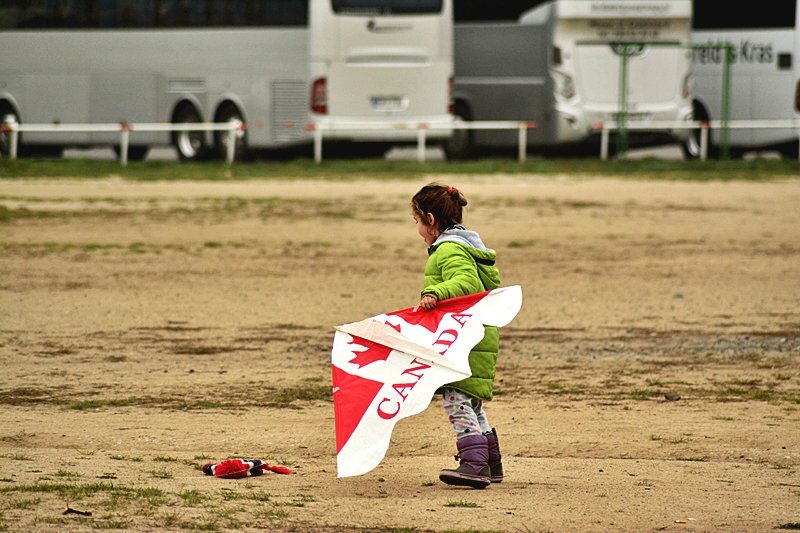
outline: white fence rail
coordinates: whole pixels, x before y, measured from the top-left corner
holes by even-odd
[[[518,161],[525,161],[527,157],[527,129],[536,129],[536,123],[529,121],[465,121],[457,120],[452,122],[433,123],[423,122],[338,122],[334,125],[322,124],[311,124],[307,127],[313,132],[314,152],[314,160],[318,163],[322,161],[322,150],[325,131],[343,132],[348,131],[372,131],[417,130],[417,158],[418,162],[424,162],[426,157],[426,143],[428,131],[461,129],[466,130],[518,130]]]
[[[22,124],[8,123],[0,124],[0,131],[10,135],[9,155],[12,160],[17,158],[19,134],[26,132],[48,133],[81,132],[120,132],[120,160],[122,165],[127,165],[131,133],[148,132],[227,131],[226,163],[231,164],[235,160],[236,136],[246,125],[238,122],[222,123],[133,123],[121,122],[100,124]],[[533,121],[465,121],[457,120],[452,122],[435,123],[415,122],[350,122],[333,125],[311,124],[306,128],[313,133],[314,160],[318,163],[322,161],[325,132],[415,130],[417,134],[417,160],[424,163],[426,156],[427,132],[439,130],[516,130],[518,134],[518,161],[527,160],[527,131],[537,127]],[[710,129],[795,129],[798,133],[798,141],[800,149],[800,120],[730,120],[726,122],[717,120],[680,122],[664,121],[629,121],[622,127],[615,121],[606,121],[594,127],[601,132],[600,156],[603,161],[609,158],[610,132],[625,130],[630,131],[653,131],[687,129],[700,129],[700,160],[707,160],[709,144],[708,133]]]
[[[700,159],[704,161],[707,159],[709,143],[708,134],[710,129],[721,129],[725,128],[734,129],[795,129],[798,134],[798,146],[800,154],[800,120],[730,120],[726,122],[715,120],[711,121],[691,121],[687,122],[653,121],[649,122],[641,121],[627,121],[623,129],[630,131],[655,131],[659,130],[700,129]],[[609,148],[610,132],[623,130],[615,121],[607,121],[598,125],[595,129],[601,129],[601,140],[600,155],[602,160],[607,160],[609,155]]]
[[[0,126],[0,131],[10,135],[9,156],[12,160],[17,158],[20,133],[30,132],[43,133],[69,133],[84,132],[89,133],[120,132],[120,161],[123,166],[128,163],[128,152],[131,134],[137,132],[150,132],[227,131],[228,135],[226,150],[226,163],[231,164],[235,158],[236,133],[246,127],[241,123],[237,122],[215,123],[200,122],[194,123],[136,123],[118,122],[120,123],[76,124],[25,124],[5,123]]]

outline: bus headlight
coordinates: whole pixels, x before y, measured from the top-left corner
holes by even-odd
[[[554,81],[555,93],[563,98],[567,100],[572,99],[576,94],[575,86],[573,78],[566,74],[556,71],[552,71],[552,76]]]

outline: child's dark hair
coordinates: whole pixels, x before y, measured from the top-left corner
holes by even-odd
[[[454,225],[462,223],[462,208],[469,203],[461,192],[454,187],[440,184],[434,182],[422,187],[413,197],[411,203],[413,214],[425,222],[427,213],[431,213],[434,217],[438,231],[443,231]]]

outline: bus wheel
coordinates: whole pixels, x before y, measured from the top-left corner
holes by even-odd
[[[128,161],[144,161],[149,151],[149,146],[128,146]],[[118,159],[122,158],[121,157],[121,149],[119,145],[115,145],[113,149]]]
[[[797,140],[795,140],[790,143],[782,145],[779,149],[779,154],[780,152],[782,158],[796,160],[800,157],[800,147]]]
[[[172,143],[176,150],[181,161],[199,161],[203,159],[206,152],[205,133],[201,131],[175,131],[172,135]],[[193,105],[183,105],[175,113],[173,120],[173,124],[192,123],[198,123],[203,121]]]
[[[244,119],[238,109],[233,104],[227,104],[220,108],[215,118],[215,122],[220,123],[228,123],[236,127],[234,134],[234,159],[240,161],[246,159],[248,155],[247,136]],[[221,159],[226,159],[230,137],[230,131],[216,131],[214,135],[214,145],[217,157]]]
[[[465,129],[454,129],[450,138],[443,143],[443,149],[447,160],[465,160],[471,158],[474,154],[473,130]],[[471,120],[471,115],[468,108],[463,104],[459,103],[455,105],[454,115],[457,122],[466,122]]]
[[[685,160],[696,160],[701,158],[701,129],[690,130],[688,137],[681,147]],[[699,121],[710,121],[709,115],[701,103],[693,102],[693,119]],[[714,159],[718,157],[718,149],[712,144],[711,135],[709,130],[707,153],[707,158]]]
[[[19,124],[19,117],[15,111],[4,105],[0,110],[0,156],[5,157],[9,157],[11,152],[11,145],[12,133],[1,126],[10,125],[15,125]],[[17,139],[19,143],[20,138],[19,133]]]

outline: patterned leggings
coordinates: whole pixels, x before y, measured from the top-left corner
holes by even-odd
[[[475,433],[483,433],[491,431],[491,427],[489,423],[485,412],[482,406],[482,401],[476,399],[462,392],[445,388],[443,393],[444,403],[444,410],[456,434],[456,439]]]

